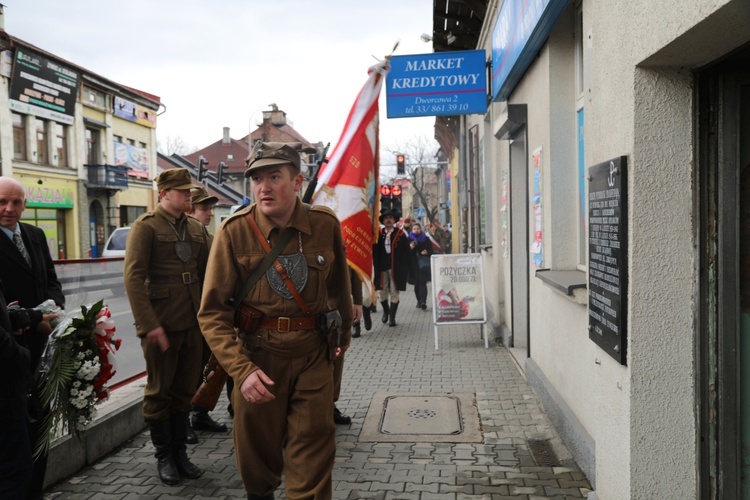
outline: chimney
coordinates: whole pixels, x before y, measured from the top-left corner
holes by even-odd
[[[4,9],[5,5],[1,4],[0,5],[0,30],[5,30],[4,15]]]
[[[230,135],[230,128],[228,127],[223,127],[223,136],[222,143],[224,144],[228,144],[231,142]]]

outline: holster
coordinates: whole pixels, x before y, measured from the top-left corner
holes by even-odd
[[[254,307],[242,304],[237,309],[235,317],[235,324],[241,331],[252,332],[256,330],[259,326],[260,321],[263,317],[263,313]]]
[[[320,315],[320,330],[325,335],[329,352],[329,359],[332,361],[336,359],[336,352],[340,342],[342,319],[338,310],[333,310]]]

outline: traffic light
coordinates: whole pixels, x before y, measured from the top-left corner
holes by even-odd
[[[198,182],[203,182],[207,177],[208,171],[207,166],[209,162],[202,156],[200,156],[198,166],[198,174],[197,178]]]
[[[225,171],[227,167],[227,164],[223,162],[220,162],[218,166],[217,177],[217,182],[219,186],[221,186],[224,180],[225,175]]]
[[[405,173],[405,156],[402,154],[398,154],[397,156],[396,154],[397,174],[400,175],[404,175]]]
[[[381,212],[385,210],[392,210],[391,197],[391,186],[387,185],[381,185],[380,190],[381,196],[380,200]]]
[[[393,185],[391,188],[391,206],[392,210],[397,211],[398,215],[402,213],[402,190],[401,186],[397,185]]]

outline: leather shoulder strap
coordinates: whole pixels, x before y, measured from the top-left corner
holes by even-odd
[[[241,305],[242,301],[249,292],[274,261],[277,261],[277,257],[293,236],[294,231],[287,229],[283,231],[272,250],[266,240],[260,235],[259,239],[268,253],[261,262],[260,264],[252,273],[239,291],[230,301],[235,310]],[[248,213],[246,217],[251,227],[258,228],[253,218],[252,214]],[[256,236],[261,232],[258,230]]]

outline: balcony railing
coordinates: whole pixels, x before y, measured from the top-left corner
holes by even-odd
[[[127,167],[122,166],[104,165],[84,165],[88,172],[87,181],[87,188],[128,189],[128,183]]]

